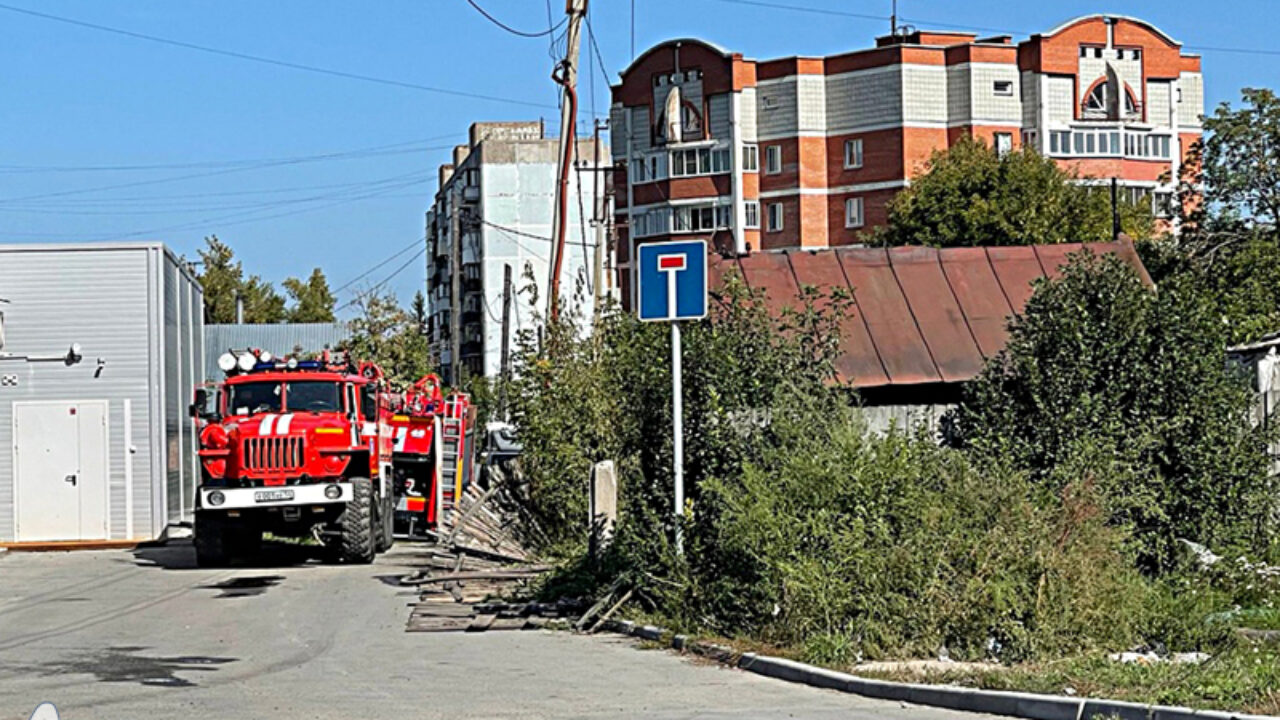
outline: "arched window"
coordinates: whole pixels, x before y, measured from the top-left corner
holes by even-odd
[[[1096,84],[1090,91],[1086,99],[1084,108],[1085,112],[1091,115],[1096,114],[1104,115],[1110,112],[1109,97],[1111,83],[1103,81]],[[1120,92],[1123,98],[1123,116],[1128,117],[1138,113],[1132,94],[1126,88]]]

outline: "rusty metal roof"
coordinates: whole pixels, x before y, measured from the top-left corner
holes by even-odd
[[[763,291],[766,302],[774,312],[798,305],[801,286],[813,286],[825,293],[842,286],[850,293],[854,304],[844,322],[836,370],[840,380],[859,388],[962,382],[976,377],[986,360],[1000,351],[1008,340],[1008,320],[1022,311],[1039,277],[1057,277],[1068,256],[1086,247],[1098,254],[1115,254],[1137,271],[1145,284],[1152,283],[1131,242],[1123,239],[1119,242],[1033,246],[940,249],[919,247],[794,250],[756,253],[738,258],[712,258],[710,273],[713,286],[719,286],[726,272],[737,267],[749,287]]]

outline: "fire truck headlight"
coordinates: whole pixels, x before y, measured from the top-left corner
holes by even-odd
[[[218,367],[225,373],[230,372],[236,368],[237,364],[236,358],[232,353],[228,352],[222,354],[218,359]]]
[[[247,372],[253,370],[258,361],[256,357],[250,353],[245,353],[239,356],[237,364],[242,371]]]
[[[328,485],[324,490],[325,497],[332,500],[338,500],[342,495],[342,488],[337,485]]]
[[[214,507],[222,505],[225,501],[225,495],[220,491],[211,491],[207,496],[207,499],[210,506]]]

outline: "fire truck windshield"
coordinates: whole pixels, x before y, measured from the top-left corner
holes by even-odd
[[[253,382],[230,385],[228,389],[228,408],[230,413],[234,415],[246,415],[264,412],[280,412],[282,408],[281,384],[277,382]]]
[[[338,383],[318,381],[296,381],[286,383],[286,401],[289,412],[342,412],[342,397]]]

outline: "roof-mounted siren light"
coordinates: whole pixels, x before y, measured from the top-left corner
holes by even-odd
[[[258,354],[258,360],[265,363],[272,361],[274,356],[269,351],[265,350],[260,350]]]
[[[218,357],[218,367],[225,373],[231,373],[237,368],[237,358],[232,352],[226,352]]]
[[[244,372],[251,372],[255,367],[258,359],[251,353],[247,352],[240,355],[237,360],[237,364],[240,370]]]
[[[294,370],[298,368],[298,359],[292,356],[287,359],[286,363],[286,367],[291,370]]]

